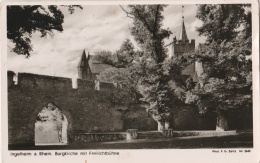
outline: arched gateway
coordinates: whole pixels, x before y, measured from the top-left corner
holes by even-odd
[[[35,125],[35,145],[65,145],[68,143],[67,138],[67,132],[68,122],[66,116],[60,111],[58,107],[51,103],[49,103],[46,108],[45,106],[38,115]]]

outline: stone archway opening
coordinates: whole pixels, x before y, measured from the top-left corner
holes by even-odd
[[[50,103],[40,111],[37,117],[35,124],[35,144],[36,146],[45,145],[67,145],[68,141],[67,136],[68,122],[66,116],[61,112],[59,108],[52,103]]]

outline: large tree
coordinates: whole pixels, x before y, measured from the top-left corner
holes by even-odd
[[[135,79],[130,72],[130,67],[132,67],[134,62],[139,59],[140,55],[142,55],[142,52],[135,49],[132,43],[129,39],[126,39],[122,44],[119,49],[114,52],[115,53],[108,51],[100,51],[95,53],[93,60],[112,66],[112,67],[107,69],[99,74],[98,78],[102,81],[114,83],[116,83],[118,88],[120,89],[122,88],[126,90],[130,95],[132,100],[131,104],[135,104],[139,102],[138,98],[139,99],[140,95],[137,89],[137,80],[139,79]]]
[[[135,51],[132,42],[128,39],[126,39],[122,44],[119,50],[116,50],[114,53],[110,51],[97,51],[93,57],[93,61],[94,59],[95,61],[110,65],[117,68],[127,68],[133,61],[140,52],[139,51]]]
[[[198,7],[196,17],[200,19],[203,23],[202,27],[197,28],[199,35],[203,35],[207,37],[207,42],[210,43],[215,42],[219,44],[223,42],[224,41],[230,41],[232,40],[238,35],[239,31],[238,29],[244,21],[245,19],[248,15],[245,15],[245,7],[248,5],[242,5],[226,4],[223,4],[219,5],[198,5]]]
[[[192,62],[195,60],[203,63],[204,74],[199,77],[201,84],[191,88],[188,92],[186,102],[197,104],[201,110],[210,110],[217,113],[217,130],[228,130],[229,128],[227,116],[227,113],[234,110],[233,117],[236,111],[247,110],[252,110],[252,69],[251,50],[252,46],[251,29],[251,13],[250,6],[244,5],[237,5],[198,5],[197,17],[203,22],[202,26],[198,28],[199,34],[207,37],[206,44],[198,49],[195,54],[184,54],[185,61]]]
[[[44,6],[38,5],[30,6],[26,5],[22,6],[13,6],[9,5],[11,6],[7,6],[7,38],[14,43],[14,48],[12,49],[15,53],[29,57],[32,50],[31,37],[34,32],[38,31],[41,33],[41,37],[45,37],[48,33],[52,35],[54,30],[62,32],[63,28],[62,23],[63,25],[64,16],[62,12],[58,6],[50,5],[52,6]],[[77,5],[70,5],[66,6],[71,14],[75,11],[74,7],[78,7],[82,9],[82,7]]]
[[[172,60],[168,58],[167,50],[164,44],[164,39],[168,37],[172,33],[167,29],[163,29],[162,26],[163,17],[162,13],[166,5],[130,5],[125,8],[121,7],[129,18],[133,19],[133,25],[130,29],[132,34],[140,49],[141,50],[134,50],[132,44],[128,39],[124,42],[118,51],[114,54],[106,52],[101,52],[106,55],[98,54],[96,58],[102,62],[113,66],[113,67],[101,73],[100,76],[101,80],[109,80],[109,82],[120,83],[127,89],[139,97],[142,104],[150,115],[158,122],[158,131],[169,127],[169,121],[171,117],[171,111],[183,97],[182,91],[178,91],[181,89],[176,89],[173,91],[169,83],[171,82],[175,82],[175,86],[179,87],[183,87],[181,73],[181,60],[176,59]]]
[[[126,13],[127,17],[133,19],[133,25],[130,29],[133,36],[135,40],[141,49],[142,53],[139,55],[138,59],[134,60],[132,64],[129,68],[129,71],[132,77],[132,78],[136,79],[137,86],[136,88],[142,96],[142,100],[147,110],[158,123],[158,131],[169,127],[168,122],[169,122],[170,114],[173,105],[172,104],[174,95],[170,88],[168,83],[170,79],[169,74],[165,69],[166,62],[168,57],[167,50],[164,44],[164,39],[169,37],[172,32],[167,29],[162,29],[162,22],[164,18],[162,14],[166,5],[128,5],[127,8],[122,8]]]

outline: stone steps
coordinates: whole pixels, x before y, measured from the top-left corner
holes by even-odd
[[[159,138],[163,138],[163,133],[162,132],[154,131],[149,131],[145,132],[138,132],[137,135],[137,139],[148,139]]]
[[[236,130],[222,131],[211,130],[207,130],[205,131],[173,131],[173,136],[175,137],[179,137],[194,136],[213,136],[228,135],[232,135],[237,134]]]
[[[79,143],[94,142],[109,141],[113,141],[122,140],[126,139],[126,134],[123,132],[117,132],[111,133],[107,132],[109,133],[75,133],[70,135],[73,137],[73,142],[81,142]]]

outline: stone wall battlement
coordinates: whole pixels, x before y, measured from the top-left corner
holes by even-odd
[[[186,40],[186,42],[178,41],[179,40],[173,42],[171,49],[172,47],[172,56],[179,56],[186,52],[194,52],[195,50],[195,40],[193,39],[191,39],[190,43],[189,40]]]
[[[175,39],[174,44],[186,44],[195,45],[195,39],[190,39],[192,40],[187,40],[184,42],[181,40],[176,40]]]
[[[89,80],[77,79],[75,84],[73,87],[73,79],[71,78],[60,77],[43,75],[28,73],[18,73],[17,78],[18,81],[16,85],[14,80],[13,79],[13,75],[14,77],[15,73],[11,71],[8,71],[8,87],[13,87],[11,86],[17,85],[23,87],[29,87],[37,89],[37,88],[50,89],[55,89],[53,90],[60,89],[64,89],[68,90],[73,89],[92,90],[96,89],[95,88],[95,84],[94,81]],[[111,90],[112,92],[115,88],[116,89],[113,83],[100,82],[100,91],[107,90]]]
[[[18,73],[18,84],[13,81],[14,72],[8,71],[8,144],[17,144],[34,143],[35,133],[35,123],[39,114],[47,104],[52,103],[57,106],[64,116],[66,116],[68,124],[68,142],[73,141],[74,137],[69,136],[78,133],[117,132],[124,132],[128,129],[137,129],[141,131],[157,130],[157,123],[146,111],[140,104],[131,104],[131,96],[123,89],[117,89],[113,84],[100,82],[100,90],[95,90],[95,85],[94,81],[77,79],[77,88],[72,88],[72,79],[68,78],[41,75],[26,73]],[[194,106],[181,106],[172,109],[172,118],[170,121],[171,127],[176,130],[215,130],[216,124],[216,120],[215,115],[202,116],[197,112]],[[252,113],[240,113],[238,118],[231,116],[233,123],[229,129],[235,128],[248,129],[248,125],[252,127]]]

